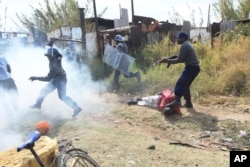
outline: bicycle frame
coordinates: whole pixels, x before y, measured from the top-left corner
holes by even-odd
[[[60,166],[64,166],[70,163],[70,166],[73,167],[81,165],[83,167],[87,167],[85,166],[91,167],[89,166],[96,167],[100,167],[100,166],[94,159],[89,156],[87,152],[80,149],[76,148],[72,145],[72,140],[68,141],[66,140],[61,140],[61,142],[63,143],[59,144],[59,149],[60,155],[54,159],[58,161]],[[35,144],[35,143],[41,136],[40,132],[38,131],[33,131],[28,135],[28,139],[22,144],[17,148],[17,152],[19,152],[24,149],[29,149],[41,167],[45,167],[45,166],[41,159],[33,148]],[[75,164],[71,164],[72,160],[77,160],[73,163]]]

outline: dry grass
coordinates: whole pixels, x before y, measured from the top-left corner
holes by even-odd
[[[250,70],[249,66],[250,60],[249,56],[250,48],[249,46],[250,42],[250,38],[241,36],[236,39],[227,43],[222,43],[220,38],[215,39],[215,45],[212,49],[210,44],[205,44],[199,43],[193,44],[197,52],[200,62],[201,68],[201,72],[192,84],[192,88],[191,90],[193,94],[208,95],[227,95],[247,96],[250,94],[249,83]],[[164,65],[160,65],[148,68],[144,76],[142,75],[143,90],[131,90],[131,89],[135,83],[129,81],[125,78],[121,78],[121,82],[123,89],[122,91],[127,93],[140,92],[154,94],[158,89],[167,88],[172,89],[184,67],[183,64],[176,64],[167,69]],[[144,60],[138,60],[139,63],[147,62],[149,64],[160,58],[176,54],[178,55],[179,45],[174,45],[169,48],[167,40],[164,40],[160,43],[158,43],[154,46],[146,47],[143,53]]]

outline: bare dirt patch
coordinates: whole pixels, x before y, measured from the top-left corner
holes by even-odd
[[[90,123],[91,128],[94,132],[86,132],[84,142],[81,146],[87,149],[99,162],[103,166],[141,166],[145,167],[158,166],[211,166],[229,166],[229,150],[247,150],[249,143],[249,136],[241,136],[240,131],[250,132],[250,127],[246,126],[250,116],[248,112],[243,112],[249,107],[238,102],[236,104],[231,98],[215,101],[208,103],[204,101],[200,101],[194,104],[194,109],[181,108],[182,115],[177,115],[166,117],[156,110],[151,108],[136,106],[129,106],[125,103],[132,97],[125,95],[121,95],[107,93],[102,96],[111,107],[104,111],[100,111],[99,113],[79,118],[77,121]],[[86,128],[82,127],[81,130],[86,131]],[[89,135],[95,133],[94,138]],[[149,149],[152,145],[156,149]]]

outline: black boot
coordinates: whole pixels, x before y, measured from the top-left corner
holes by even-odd
[[[139,72],[136,72],[135,75],[137,79],[137,81],[139,81],[140,83],[141,79],[141,76]]]
[[[113,82],[112,85],[112,91],[117,92],[115,91],[119,91],[120,86],[119,83],[117,83]]]
[[[130,72],[129,76],[126,76],[129,78],[136,77],[137,81],[141,82],[139,81],[141,81],[141,77],[140,72],[137,72],[133,73],[135,72]]]
[[[191,100],[186,100],[186,103],[181,107],[189,108],[193,108],[193,104],[192,104]]]
[[[132,98],[134,99],[130,99],[127,103],[129,105],[137,105],[140,100],[141,102],[141,99],[139,98]]]
[[[166,107],[170,107],[170,108],[178,106],[181,106],[181,97],[180,96],[176,96],[174,100],[170,103],[166,105]]]

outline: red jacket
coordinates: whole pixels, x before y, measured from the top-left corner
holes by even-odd
[[[159,109],[157,110],[163,111],[166,107],[167,104],[172,102],[173,101],[175,97],[174,93],[170,90],[169,89],[165,89],[161,92],[161,96],[158,102],[157,108]],[[179,113],[180,111],[180,107],[176,106],[178,107],[175,107],[173,108],[176,113]]]

